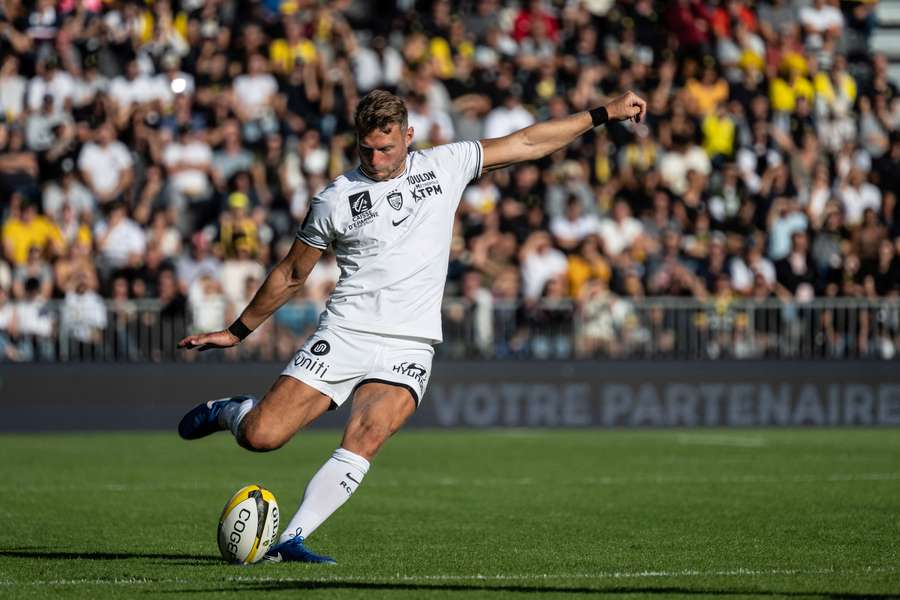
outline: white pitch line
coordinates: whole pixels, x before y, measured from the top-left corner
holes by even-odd
[[[408,583],[438,581],[464,581],[475,582],[484,581],[587,580],[650,579],[684,577],[739,577],[852,575],[893,573],[898,570],[891,565],[850,570],[836,570],[832,568],[784,569],[761,569],[739,568],[721,570],[627,571],[612,571],[592,573],[544,574],[475,574],[469,575],[453,574],[411,575],[398,574],[390,576],[343,576],[302,578],[298,577],[240,576],[222,578],[223,582],[240,583],[347,583],[351,582],[384,583],[399,582]],[[210,584],[216,581],[195,580],[180,578],[116,578],[112,579],[60,579],[25,581],[0,580],[0,586],[13,587],[24,587],[97,585],[120,586],[162,584]]]
[[[739,475],[719,477],[684,477],[664,475],[640,475],[632,477],[614,477],[600,476],[558,481],[546,482],[533,478],[507,479],[502,478],[492,479],[468,479],[446,477],[430,480],[381,480],[371,482],[372,486],[395,487],[412,483],[439,486],[463,486],[486,487],[525,485],[552,483],[557,486],[564,485],[672,485],[695,484],[769,484],[880,481],[891,481],[900,480],[900,473],[873,473],[845,474],[840,473],[823,476],[793,475],[781,477],[764,475]]]
[[[530,477],[516,478],[482,478],[470,479],[447,477],[398,480],[391,479],[371,480],[366,487],[396,487],[413,484],[443,487],[468,486],[473,487],[502,487],[550,484],[559,486],[566,485],[608,485],[612,486],[635,485],[733,484],[773,484],[900,481],[900,473],[896,472],[880,473],[836,473],[822,476],[814,475],[791,475],[781,476],[759,475],[737,475],[717,477],[683,477],[658,474],[638,475],[630,477],[594,476],[575,479],[553,481]],[[44,493],[78,491],[88,488],[96,491],[121,492],[148,491],[146,492],[217,490],[219,485],[175,484],[104,483],[72,485],[15,485],[16,493]]]
[[[686,445],[715,446],[749,448],[756,448],[768,446],[768,440],[763,437],[755,436],[721,435],[683,434],[678,434],[676,439],[679,444]]]

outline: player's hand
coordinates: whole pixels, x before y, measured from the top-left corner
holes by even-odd
[[[201,352],[211,349],[232,347],[240,343],[240,339],[236,336],[227,330],[223,330],[216,332],[187,336],[178,343],[178,348],[189,349],[196,349]]]
[[[640,122],[646,112],[646,102],[633,92],[630,91],[625,94],[613,100],[606,105],[609,121],[623,121],[629,119],[633,119],[636,123]]]

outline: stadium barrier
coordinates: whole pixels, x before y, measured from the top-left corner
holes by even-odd
[[[897,360],[900,352],[900,299],[819,299],[803,303],[776,300],[715,300],[704,302],[694,299],[665,298],[631,299],[607,295],[582,301],[504,302],[482,297],[475,301],[457,298],[446,299],[443,306],[444,343],[436,347],[437,357],[444,360],[501,359],[709,360],[724,359],[846,359]],[[287,361],[315,328],[322,305],[306,302],[291,303],[283,307],[238,348],[200,355],[175,349],[178,340],[189,333],[224,328],[237,311],[228,311],[220,301],[197,303],[197,311],[151,300],[98,303],[60,301],[30,307],[16,334],[0,330],[0,359],[12,362],[59,362],[128,363]]]
[[[410,425],[421,427],[717,427],[900,426],[900,373],[893,361],[826,360],[808,361],[749,360],[679,361],[437,360],[429,377],[427,392]],[[0,431],[139,429],[165,429],[173,431],[183,412],[202,400],[244,393],[262,396],[283,368],[273,363],[212,363],[200,364],[0,364],[0,404],[3,408]],[[348,413],[347,408],[327,414],[316,426],[340,427]]]

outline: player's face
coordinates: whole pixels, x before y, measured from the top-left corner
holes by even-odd
[[[413,127],[402,129],[400,124],[392,123],[388,132],[376,129],[362,137],[357,138],[358,148],[362,169],[367,176],[374,180],[379,181],[390,179],[400,174],[403,170],[408,149],[413,137]]]

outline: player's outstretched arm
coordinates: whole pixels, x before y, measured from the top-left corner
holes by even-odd
[[[179,348],[205,350],[216,348],[228,348],[236,345],[260,325],[280,307],[296,294],[304,284],[308,275],[323,252],[296,239],[288,254],[274,267],[258,290],[249,304],[231,327],[220,331],[188,336],[178,343]]]
[[[541,122],[520,130],[501,138],[481,140],[483,151],[483,170],[488,171],[520,162],[540,159],[564,147],[591,129],[607,121],[621,121],[633,118],[637,123],[644,116],[646,109],[646,102],[633,92],[629,92],[594,110],[576,113],[564,118]]]

